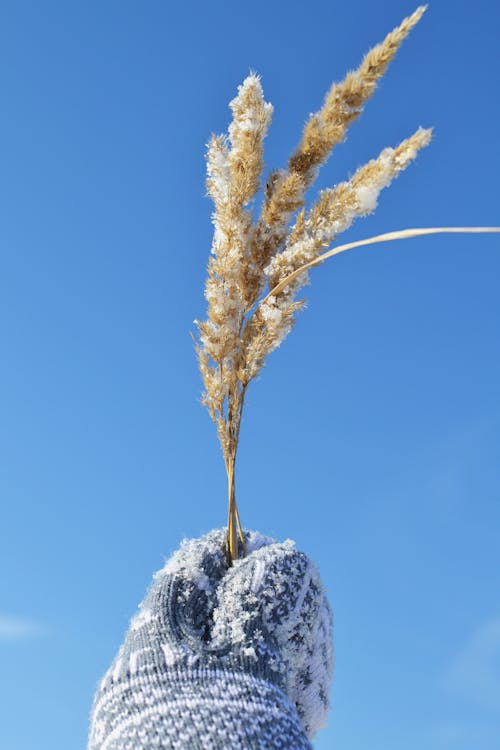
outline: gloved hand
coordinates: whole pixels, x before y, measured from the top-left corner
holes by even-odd
[[[332,616],[316,567],[288,540],[280,544],[255,532],[245,532],[247,555],[228,568],[225,551],[226,530],[215,530],[198,539],[184,541],[162,570],[155,574],[151,588],[133,620],[117,656],[97,690],[92,711],[88,750],[299,750],[311,750],[310,740],[325,723],[329,708],[329,688],[333,666]]]

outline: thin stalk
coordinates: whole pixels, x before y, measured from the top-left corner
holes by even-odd
[[[353,248],[384,242],[435,234],[452,233],[500,233],[500,227],[439,227],[435,228],[415,228],[390,232],[338,246],[326,252],[292,272],[270,290],[268,294],[260,301],[259,306],[266,302],[270,297],[278,294],[303,273],[321,264],[329,258]]]
[[[235,411],[236,413],[231,412],[231,421],[233,425],[232,444],[229,457],[226,462],[227,475],[228,479],[228,518],[227,541],[227,556],[230,564],[239,557],[238,535],[241,543],[242,556],[246,556],[246,546],[235,494],[235,465],[244,400],[246,389],[245,385],[241,392]]]
[[[235,439],[235,461],[236,459],[236,453],[239,442],[240,429],[243,409],[247,385],[244,385],[241,392],[241,397],[239,405]],[[237,506],[235,496],[234,497],[234,506],[236,518],[238,526],[238,531],[242,547],[242,555],[246,556],[246,546],[243,531]],[[233,485],[234,483],[234,469],[233,471]],[[233,495],[235,495],[235,490],[233,490]]]
[[[237,518],[237,511],[235,495],[235,483],[234,479],[235,463],[235,454],[229,457],[227,465],[228,489],[228,520],[227,543],[228,562],[231,563],[238,558]]]

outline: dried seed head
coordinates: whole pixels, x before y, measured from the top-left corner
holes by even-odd
[[[208,310],[207,321],[197,322],[199,340],[196,349],[204,387],[202,401],[216,425],[229,478],[229,551],[231,560],[239,554],[236,530],[239,519],[234,496],[234,467],[246,387],[259,373],[270,353],[278,347],[293,327],[296,313],[304,308],[306,301],[297,299],[297,293],[308,281],[307,264],[317,259],[334,238],[348,227],[356,217],[366,215],[375,209],[379,194],[415,157],[417,152],[430,141],[430,131],[420,129],[394,149],[386,148],[378,157],[359,169],[350,180],[322,193],[307,215],[304,208],[305,194],[334,147],[344,139],[348,126],[358,116],[402,42],[423,14],[426,6],[422,6],[366,55],[357,71],[350,72],[342,82],[334,85],[327,94],[322,108],[306,122],[299,145],[288,161],[288,168],[271,172],[264,189],[264,198],[259,219],[254,224],[249,206],[259,190],[263,163],[263,144],[272,116],[272,106],[264,100],[259,77],[252,73],[245,79],[231,103],[232,119],[227,135],[211,136],[207,151],[207,191],[214,204],[213,220],[214,233],[205,289]]]

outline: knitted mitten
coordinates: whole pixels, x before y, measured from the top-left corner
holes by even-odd
[[[88,750],[311,750],[310,738],[325,724],[329,706],[328,696],[333,662],[331,612],[315,565],[288,540],[280,544],[255,532],[245,533],[247,555],[228,568],[225,551],[225,530],[216,530],[199,539],[185,541],[162,570],[155,574],[151,588],[133,620],[115,660],[97,689],[92,714]]]

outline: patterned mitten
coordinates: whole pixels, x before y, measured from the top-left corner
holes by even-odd
[[[185,541],[162,570],[155,574],[151,588],[135,616],[117,656],[97,690],[92,713],[88,750],[311,750],[310,739],[325,725],[329,707],[329,689],[333,664],[331,612],[315,565],[288,540],[280,544],[255,532],[245,532],[247,555],[228,568],[225,551],[226,530],[215,530],[199,539]]]

